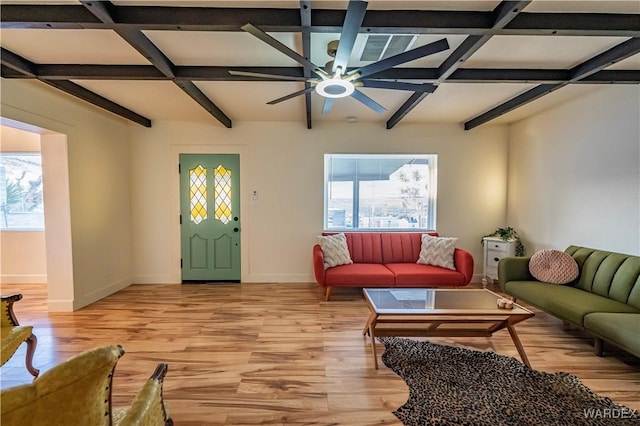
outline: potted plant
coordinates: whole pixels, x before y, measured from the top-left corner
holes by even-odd
[[[497,237],[505,241],[515,241],[515,255],[520,257],[525,255],[525,250],[520,238],[515,230],[511,227],[507,227],[503,228],[497,228],[493,233],[483,236],[481,243],[483,246],[485,237]]]

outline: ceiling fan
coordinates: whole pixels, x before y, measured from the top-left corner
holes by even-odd
[[[327,53],[334,58],[323,67],[319,67],[252,24],[248,23],[241,28],[311,70],[316,76],[311,78],[229,70],[230,74],[235,75],[267,78],[292,81],[305,81],[315,85],[268,102],[272,105],[314,91],[325,98],[321,114],[328,114],[335,99],[350,96],[378,113],[383,113],[387,110],[358,89],[358,87],[367,87],[432,93],[437,88],[432,84],[423,84],[374,79],[365,78],[401,64],[449,49],[449,45],[446,38],[372,63],[356,69],[349,70],[347,66],[360,28],[364,19],[368,3],[364,1],[349,1],[348,7],[339,40],[329,43]]]

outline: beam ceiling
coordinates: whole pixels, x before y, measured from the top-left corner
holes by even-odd
[[[598,73],[605,67],[613,64],[636,54],[640,52],[640,38],[632,38],[576,66],[569,71],[570,78],[560,83],[552,84],[542,84],[533,88],[474,118],[464,124],[465,131],[476,127],[543,96],[561,88],[570,83],[576,82]]]
[[[569,84],[640,84],[640,70],[605,70],[609,65],[640,52],[640,21],[639,14],[558,12],[554,13],[524,12],[531,0],[519,1],[502,1],[492,11],[400,10],[367,10],[360,33],[466,35],[462,43],[436,68],[393,68],[370,75],[369,79],[390,80],[415,80],[436,85],[450,83],[537,83],[537,86],[466,122],[465,129],[471,129]],[[149,30],[186,31],[223,31],[240,32],[242,26],[249,22],[268,32],[294,32],[302,35],[302,58],[311,58],[311,33],[341,33],[346,10],[312,9],[310,0],[302,0],[297,9],[146,6],[120,6],[107,1],[82,0],[80,5],[35,5],[24,4],[2,5],[0,28],[33,29],[97,29],[112,30],[144,56],[153,65],[46,64],[33,62],[2,47],[2,77],[36,79],[144,126],[151,126],[150,120],[76,84],[70,80],[164,80],[173,82],[226,127],[232,127],[232,121],[216,104],[195,85],[194,81],[280,81],[275,79],[228,74],[230,70],[305,78],[313,76],[310,67],[236,66],[180,66],[173,63],[142,31]],[[630,39],[570,69],[530,69],[462,68],[463,63],[495,35],[626,37]],[[413,93],[387,122],[387,129],[392,128],[428,95],[429,91]],[[305,82],[305,100],[307,128],[311,129],[311,83]]]

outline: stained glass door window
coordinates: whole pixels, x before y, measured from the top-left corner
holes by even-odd
[[[195,168],[189,170],[190,186],[190,220],[196,224],[198,224],[203,220],[207,218],[207,212],[208,208],[207,201],[207,188],[206,169],[200,165]]]
[[[214,200],[215,218],[219,220],[225,225],[231,221],[232,212],[231,207],[232,207],[231,200],[232,189],[231,178],[231,170],[226,169],[224,166],[220,165],[214,169]]]

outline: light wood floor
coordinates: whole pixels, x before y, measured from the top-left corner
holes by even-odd
[[[374,370],[368,342],[360,332],[369,312],[360,291],[356,289],[336,289],[330,302],[324,302],[324,292],[313,284],[272,284],[196,285],[133,285],[75,313],[47,313],[46,308],[46,285],[3,285],[2,294],[22,292],[25,298],[16,304],[16,313],[22,324],[34,324],[38,342],[34,365],[44,371],[78,352],[100,345],[122,344],[127,352],[117,366],[114,378],[114,406],[127,405],[159,361],[169,362],[169,371],[165,381],[165,397],[176,425],[217,425],[288,424],[333,425],[400,424],[390,412],[407,401],[408,391],[403,381],[380,362],[380,370]],[[576,375],[593,390],[633,409],[640,409],[640,360],[621,351],[610,352],[602,359],[592,354],[592,341],[579,329],[562,330],[562,321],[535,310],[537,316],[516,326],[533,368],[548,372],[565,371]],[[454,342],[518,357],[507,330],[503,330],[491,338],[459,338]],[[1,388],[31,381],[31,377],[24,367],[24,346],[1,370]],[[453,339],[431,339],[437,341],[454,343]]]

